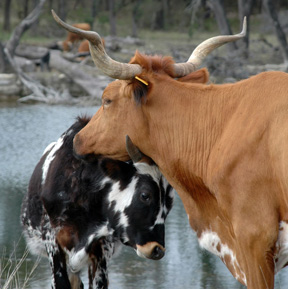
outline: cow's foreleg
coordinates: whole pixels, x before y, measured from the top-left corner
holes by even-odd
[[[243,226],[241,231],[235,230],[238,243],[238,249],[237,256],[239,256],[239,262],[241,263],[241,267],[245,276],[246,282],[241,282],[246,285],[248,289],[274,289],[274,281],[275,263],[274,258],[275,246],[277,239],[277,229],[270,229],[273,228],[277,228],[277,214],[275,214],[275,218],[272,219],[273,213],[268,211],[268,208],[266,211],[269,216],[270,220],[261,221],[263,222],[257,224],[250,222],[248,226]],[[248,224],[248,220],[244,223],[242,217],[242,224]]]
[[[91,262],[89,266],[89,289],[104,289],[108,288],[108,272],[107,268],[108,262],[111,258],[114,252],[114,250],[115,244],[104,239],[103,239],[92,245],[90,257]]]
[[[84,289],[84,286],[78,273],[77,274],[73,273],[69,270],[68,269],[69,280],[71,285],[71,289]]]

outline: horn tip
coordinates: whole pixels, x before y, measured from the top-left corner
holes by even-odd
[[[126,137],[126,150],[129,151],[129,146],[130,148],[133,144],[131,138],[130,139],[129,135],[126,135],[125,139]]]
[[[129,136],[130,135],[126,135],[126,143],[129,142],[131,142],[131,140]]]
[[[244,16],[242,30],[240,34],[244,37],[245,35],[246,37],[247,27],[247,18],[248,17]]]
[[[60,24],[60,20],[61,21],[59,17],[52,8],[51,11],[53,17],[56,22]]]

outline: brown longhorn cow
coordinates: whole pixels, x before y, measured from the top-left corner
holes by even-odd
[[[73,44],[79,42],[85,38],[83,36],[76,33],[70,32],[69,31],[66,38],[62,43],[61,42],[63,51],[70,51],[72,48]],[[73,27],[83,30],[87,31],[91,30],[91,25],[87,23],[77,23],[73,24]]]
[[[251,289],[274,288],[274,275],[288,264],[288,74],[281,72],[265,72],[233,84],[218,85],[202,83],[189,83],[182,80],[193,75],[207,54],[217,47],[230,41],[234,41],[244,36],[246,28],[238,35],[220,36],[205,41],[196,48],[186,63],[176,64],[168,57],[154,57],[142,55],[137,52],[129,64],[116,62],[107,55],[101,43],[101,39],[97,33],[76,30],[64,23],[54,14],[55,20],[68,30],[77,32],[90,41],[91,54],[95,63],[104,73],[121,80],[111,82],[103,92],[102,105],[85,128],[74,137],[74,152],[83,157],[90,154],[102,155],[121,160],[127,160],[128,156],[125,147],[125,135],[129,135],[137,147],[145,154],[153,159],[169,182],[176,190],[181,198],[188,216],[191,227],[195,230],[201,246],[220,257],[237,280]]]

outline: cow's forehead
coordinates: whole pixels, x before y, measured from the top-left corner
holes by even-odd
[[[159,183],[162,175],[161,174],[157,166],[155,165],[149,165],[145,163],[139,162],[137,163],[134,164],[134,165],[136,169],[139,174],[143,174],[150,175],[157,184]]]
[[[102,96],[102,98],[110,97],[115,96],[113,97],[123,95],[124,91],[125,86],[126,88],[127,83],[126,81],[120,80],[116,80],[112,82],[104,89]]]

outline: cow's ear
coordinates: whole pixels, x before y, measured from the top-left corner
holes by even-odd
[[[129,179],[133,176],[136,171],[135,167],[131,164],[126,163],[121,161],[109,159],[104,159],[100,162],[100,166],[104,174],[114,180],[120,180]]]
[[[139,79],[134,78],[131,84],[133,88],[132,87],[134,97],[136,104],[146,103],[148,91],[148,88],[149,84],[145,80],[138,78]]]
[[[182,82],[199,83],[204,84],[208,82],[209,78],[209,73],[207,69],[206,68],[202,68],[185,76],[178,79],[178,81]]]

